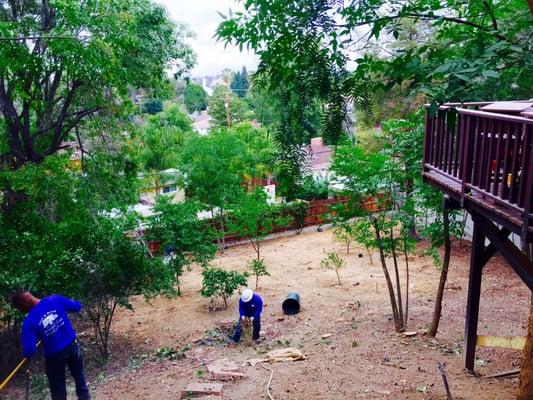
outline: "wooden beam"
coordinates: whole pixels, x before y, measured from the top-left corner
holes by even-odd
[[[479,335],[476,342],[477,346],[491,347],[495,347],[499,348],[517,350],[522,350],[525,344],[525,337],[511,337],[491,336],[487,336]]]
[[[485,248],[484,252],[483,261],[483,267],[487,264],[490,259],[494,256],[497,251],[497,250],[493,243],[492,242]],[[508,237],[511,233],[511,231],[504,227],[499,230],[498,235],[498,236],[502,241],[508,238]]]
[[[473,233],[469,283],[467,302],[467,306],[465,330],[465,368],[470,371],[474,370],[475,353],[476,347],[480,296],[484,255],[485,245],[484,247],[485,237],[484,232],[480,225],[475,220]]]
[[[500,233],[495,225],[478,214],[473,211],[471,214],[475,224],[479,226],[487,236],[498,252],[502,255],[525,284],[533,291],[533,262],[528,259],[526,255],[519,249],[508,239],[501,240]]]

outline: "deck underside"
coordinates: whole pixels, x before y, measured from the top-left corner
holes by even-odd
[[[424,182],[429,184],[444,192],[451,198],[460,203],[462,207],[468,210],[474,210],[484,215],[493,221],[505,227],[511,231],[521,236],[524,234],[524,221],[523,216],[520,211],[502,204],[483,194],[475,191],[462,195],[462,183],[458,180],[444,175],[435,171],[424,171],[423,176]],[[533,226],[529,225],[527,231],[526,241],[533,242]]]

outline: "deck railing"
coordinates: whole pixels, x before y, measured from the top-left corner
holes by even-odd
[[[433,116],[428,109],[426,120],[426,125],[424,149],[424,170],[434,172],[460,184],[460,197],[464,201],[465,196],[476,195],[490,199],[497,203],[518,211],[523,216],[525,229],[532,225],[533,195],[533,120],[520,117],[459,107],[455,105],[440,106]],[[478,103],[470,105],[475,107]]]

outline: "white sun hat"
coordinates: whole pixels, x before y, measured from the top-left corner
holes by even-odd
[[[241,300],[246,303],[248,302],[252,299],[253,295],[253,291],[250,289],[246,289],[242,292],[241,296]]]

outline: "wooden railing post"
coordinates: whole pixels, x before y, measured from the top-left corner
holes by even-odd
[[[465,115],[466,121],[464,125],[463,140],[463,147],[462,145],[463,152],[462,156],[461,193],[461,206],[465,205],[464,204],[465,188],[466,188],[465,184],[471,182],[472,174],[473,152],[474,137],[477,123],[478,119],[476,117],[470,116]]]
[[[524,246],[527,242],[527,237],[530,225],[532,222],[531,216],[533,209],[533,154],[531,154],[533,151],[533,128],[524,123],[523,126],[523,136],[524,140],[523,156],[529,158],[527,165],[522,172],[522,184],[525,185],[525,197],[523,206],[524,208],[523,216],[522,239],[522,243]]]

